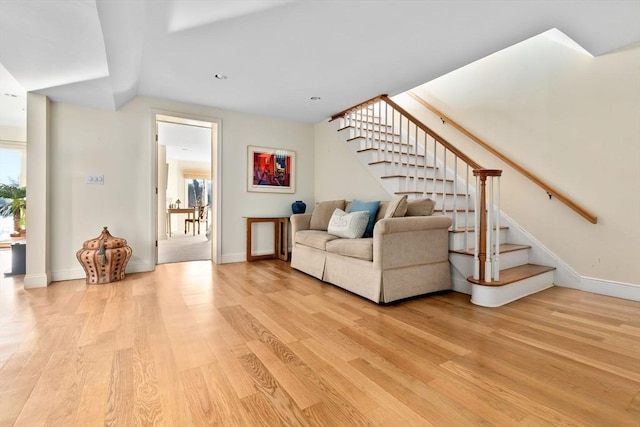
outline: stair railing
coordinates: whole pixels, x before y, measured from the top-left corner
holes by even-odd
[[[386,95],[381,95],[331,116],[331,120],[341,120],[341,128],[351,130],[351,139],[360,141],[359,151],[374,152],[377,158],[373,163],[384,164],[386,168],[385,177],[395,177],[403,179],[403,188],[395,194],[407,194],[410,198],[429,197],[436,202],[437,211],[444,215],[452,215],[452,230],[464,233],[465,251],[471,244],[470,231],[474,230],[474,279],[489,283],[499,280],[500,231],[499,218],[499,183],[501,171],[484,168],[392,100]],[[475,177],[475,208],[471,210],[472,195],[471,174]],[[470,224],[470,217],[473,212],[475,224]]]

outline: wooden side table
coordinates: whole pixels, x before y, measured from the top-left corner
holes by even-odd
[[[288,261],[289,217],[246,217],[246,258],[248,262],[266,259],[273,259],[278,258],[284,261]],[[271,222],[274,226],[274,251],[272,254],[257,255],[252,255],[252,245],[253,223],[262,223],[264,222]]]
[[[168,208],[167,211],[167,230],[169,238],[172,234],[171,225],[171,214],[187,214],[187,219],[195,219],[197,216],[197,211],[196,213],[197,208]],[[195,236],[195,225],[194,223],[193,235]],[[186,225],[185,227],[185,235],[186,233]]]

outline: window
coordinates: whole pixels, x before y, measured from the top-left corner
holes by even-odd
[[[25,186],[25,178],[23,168],[23,163],[25,160],[26,149],[23,142],[22,144],[10,142],[6,143],[3,141],[0,145],[0,184],[17,184],[21,186]],[[10,240],[10,235],[14,230],[13,216],[0,216],[0,241]],[[7,200],[0,198],[0,206],[6,205]]]
[[[211,205],[211,195],[212,181],[208,179],[185,179],[188,207]]]

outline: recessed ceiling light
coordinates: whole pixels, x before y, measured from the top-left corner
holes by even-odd
[[[317,96],[314,96],[309,99],[315,101],[321,100],[321,97]]]
[[[216,79],[223,80],[227,79],[227,76],[222,74],[215,74],[214,76]]]

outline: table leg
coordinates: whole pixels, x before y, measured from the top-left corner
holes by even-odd
[[[287,261],[288,259],[289,222],[289,219],[285,217],[278,219],[279,238],[278,241],[278,257],[280,260]]]

